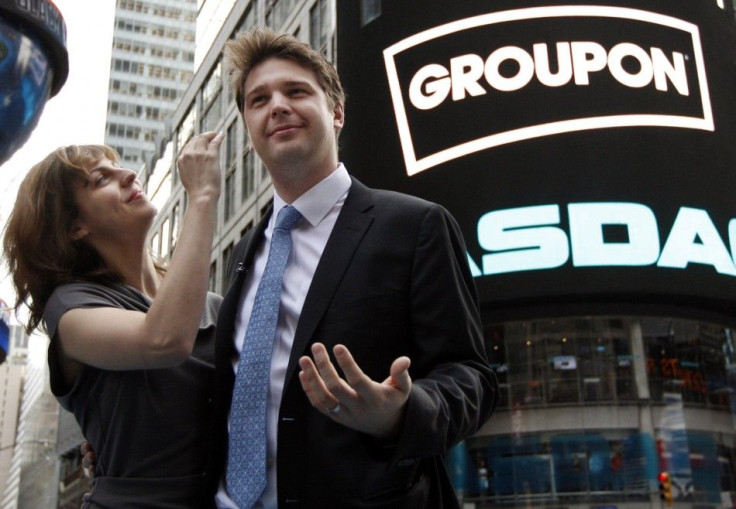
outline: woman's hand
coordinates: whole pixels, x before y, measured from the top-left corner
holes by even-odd
[[[194,137],[183,148],[177,160],[181,181],[191,200],[196,200],[200,198],[216,199],[220,196],[221,182],[221,175],[219,159],[219,147],[224,137],[224,133],[208,132]]]

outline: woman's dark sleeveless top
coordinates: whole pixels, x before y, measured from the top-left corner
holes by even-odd
[[[193,353],[183,364],[171,368],[143,370],[111,371],[85,365],[81,375],[72,387],[65,386],[57,360],[55,332],[61,317],[68,310],[78,308],[109,307],[146,312],[152,301],[135,289],[125,285],[105,286],[92,283],[80,282],[61,286],[54,291],[44,311],[44,321],[51,339],[48,358],[52,391],[63,408],[73,413],[86,439],[91,443],[97,458],[93,490],[85,497],[84,508],[161,508],[176,509],[208,507],[213,503],[204,495],[203,486],[208,449],[208,435],[214,376],[214,350],[216,315],[222,298],[214,294],[208,295]]]

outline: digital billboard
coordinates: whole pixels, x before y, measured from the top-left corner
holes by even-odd
[[[10,331],[10,316],[7,304],[0,298],[0,364],[2,364],[5,360],[9,351]]]
[[[733,199],[736,179],[736,28],[732,11],[715,0],[568,2],[510,0],[449,2],[396,0],[384,2],[337,2],[337,66],[347,92],[346,125],[340,139],[341,157],[351,173],[369,185],[407,192],[445,205],[459,221],[468,249],[468,258],[485,312],[494,320],[605,313],[673,315],[736,323],[736,209]],[[366,17],[366,4],[381,7]]]

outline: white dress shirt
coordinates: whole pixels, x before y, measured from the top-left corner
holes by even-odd
[[[267,485],[255,508],[277,509],[276,466],[278,418],[286,372],[297,325],[302,308],[320,258],[343,205],[351,184],[351,179],[344,165],[340,164],[336,170],[301,196],[291,204],[304,216],[292,230],[292,250],[285,270],[280,305],[280,310],[272,354],[267,409]],[[273,213],[265,230],[264,238],[256,252],[252,269],[248,271],[244,282],[234,329],[234,339],[236,350],[241,352],[257,288],[265,268],[273,229],[278,212],[288,204],[275,192]],[[239,509],[227,494],[223,479],[216,497],[217,508]],[[233,366],[237,374],[238,359],[234,359]]]

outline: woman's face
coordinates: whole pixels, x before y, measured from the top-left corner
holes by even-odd
[[[87,179],[80,182],[75,188],[74,193],[79,212],[71,233],[73,240],[84,239],[93,244],[97,242],[122,242],[135,237],[145,237],[155,215],[156,210],[143,191],[134,171],[122,168],[115,162],[103,157],[87,169]]]

